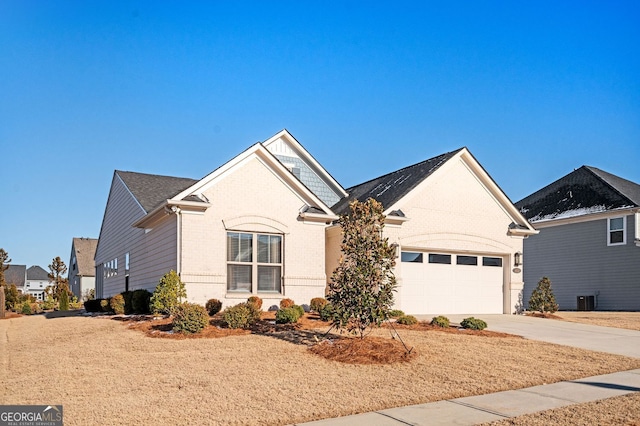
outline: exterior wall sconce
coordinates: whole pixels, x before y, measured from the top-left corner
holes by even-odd
[[[522,266],[523,256],[522,252],[519,251],[514,254],[514,266]]]

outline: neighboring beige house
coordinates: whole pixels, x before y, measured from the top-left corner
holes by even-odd
[[[172,269],[177,271],[186,285],[188,300],[203,304],[210,298],[217,298],[227,306],[246,300],[249,295],[260,295],[267,307],[286,297],[301,303],[308,303],[312,297],[324,296],[328,278],[339,260],[340,230],[334,223],[348,208],[349,200],[372,197],[383,203],[387,217],[386,234],[398,247],[399,262],[395,272],[399,283],[396,306],[408,313],[423,314],[477,313],[512,313],[517,309],[523,285],[517,254],[522,253],[522,239],[536,232],[468,151],[464,148],[389,174],[349,189],[344,190],[287,131],[283,130],[265,142],[258,143],[200,180],[118,171],[114,173],[95,256],[97,297],[107,297],[123,291],[144,288],[152,291],[163,274]]]
[[[95,265],[94,260],[98,239],[88,238],[73,238],[69,264],[68,269],[68,280],[70,289],[79,300],[85,300],[90,297],[92,290],[95,291]]]

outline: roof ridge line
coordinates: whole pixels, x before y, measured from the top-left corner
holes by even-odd
[[[628,202],[632,204],[637,206],[637,203],[632,200],[625,194],[620,191],[614,186],[595,172],[595,171],[591,169],[596,169],[606,173],[611,174],[603,170],[596,168],[592,166],[582,165],[586,169],[601,182],[605,184],[611,189],[626,200]],[[624,178],[619,178],[622,179]]]

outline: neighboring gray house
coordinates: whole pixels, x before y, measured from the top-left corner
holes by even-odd
[[[44,300],[45,296],[45,289],[50,285],[48,274],[44,269],[39,266],[32,266],[26,270],[26,280],[25,284],[24,293],[29,294],[33,296],[40,301]]]
[[[524,283],[524,301],[526,306],[529,298],[538,281],[545,275],[551,280],[554,293],[561,310],[640,310],[640,185],[593,167],[583,166],[516,203],[519,209],[540,232],[524,241]]]
[[[70,259],[68,269],[68,279],[70,289],[79,300],[86,300],[92,291],[95,292],[95,265],[94,260],[98,239],[86,238],[73,238]]]
[[[5,282],[9,288],[12,284],[16,286],[19,291],[22,292],[24,288],[24,286],[26,279],[26,265],[19,265],[9,264],[8,269],[4,272]]]
[[[46,288],[49,284],[48,275],[45,270],[38,266],[32,266],[27,269],[26,265],[9,265],[9,267],[5,272],[5,281],[8,286],[15,285],[17,289],[20,293],[33,295],[38,300],[44,300],[44,293]]]

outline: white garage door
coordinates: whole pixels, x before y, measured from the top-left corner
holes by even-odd
[[[408,314],[476,314],[503,313],[503,263],[501,257],[478,254],[451,254],[432,252],[416,252],[402,251],[401,256],[401,265],[402,283],[398,294],[401,309]]]

